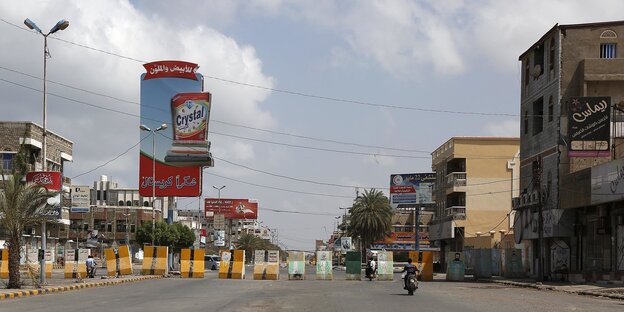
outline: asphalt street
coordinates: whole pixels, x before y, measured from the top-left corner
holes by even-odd
[[[624,301],[613,300],[549,291],[511,287],[489,283],[473,283],[469,282],[455,283],[442,281],[422,282],[415,296],[408,296],[402,288],[399,274],[395,274],[395,280],[391,282],[377,281],[344,281],[344,272],[336,272],[334,281],[316,281],[313,275],[308,275],[306,280],[289,281],[284,279],[277,281],[233,280],[218,280],[215,272],[208,272],[205,279],[189,279],[171,278],[144,281],[107,287],[92,288],[53,294],[0,301],[0,311],[22,312],[55,311],[71,312],[118,311],[400,311],[404,310],[419,311],[624,311]]]

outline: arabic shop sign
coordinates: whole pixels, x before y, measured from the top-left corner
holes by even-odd
[[[610,155],[609,147],[610,137],[610,123],[611,111],[610,107],[611,97],[572,97],[568,102],[569,139],[568,154],[571,157],[606,157]]]
[[[195,73],[199,66],[193,63],[181,61],[158,61],[149,63],[143,65],[147,72],[146,73],[143,79],[146,80],[155,78],[172,77],[184,78],[188,79],[197,80]]]

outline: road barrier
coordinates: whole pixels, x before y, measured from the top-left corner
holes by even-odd
[[[65,252],[65,264],[64,277],[65,279],[80,278],[86,278],[87,273],[86,268],[86,260],[90,252],[88,249],[67,249]]]
[[[107,271],[107,275],[110,277],[126,275],[132,275],[132,265],[129,250],[129,246],[123,245],[116,249],[114,248],[105,249],[106,265]]]
[[[419,275],[422,281],[433,281],[433,252],[429,251],[410,251],[409,256],[420,271]]]
[[[357,251],[347,251],[345,258],[346,268],[346,280],[361,280],[361,275],[362,271],[361,260],[362,262],[361,252]]]
[[[205,249],[181,249],[181,267],[180,272],[182,278],[204,278],[204,266]]]
[[[144,246],[144,255],[141,272],[142,275],[166,275],[168,271],[167,261],[168,251],[168,246]]]
[[[271,250],[267,251],[263,250],[255,250],[254,255],[254,265],[253,276],[254,280],[279,280],[279,250]]]
[[[389,251],[381,251],[377,253],[378,262],[377,260],[377,276],[378,280],[392,281],[394,276],[394,272],[393,253]]]
[[[305,254],[302,252],[288,252],[288,280],[300,280],[305,279]]]
[[[333,280],[332,259],[332,255],[331,251],[316,251],[316,280]]]
[[[0,278],[5,279],[9,277],[8,265],[9,267],[9,253],[8,249],[0,249]]]
[[[219,272],[219,279],[245,279],[245,268],[244,264],[245,256],[245,250],[233,250],[232,252],[228,251],[223,251],[221,254],[221,258]]]

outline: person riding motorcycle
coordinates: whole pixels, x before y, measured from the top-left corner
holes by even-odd
[[[402,271],[402,273],[405,273],[404,278],[404,289],[407,289],[408,279],[410,274],[412,274],[416,275],[417,272],[419,272],[418,268],[413,264],[412,263],[412,259],[410,258],[409,257],[408,262],[404,267]]]
[[[376,263],[373,257],[371,257],[368,262],[367,264],[366,273],[367,277],[373,276],[375,274],[376,270]]]

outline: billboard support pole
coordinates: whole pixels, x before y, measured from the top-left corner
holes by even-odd
[[[420,207],[415,207],[414,210],[414,219],[415,239],[415,251],[419,252],[420,251],[419,240],[419,236],[420,224],[419,226],[420,220]]]

